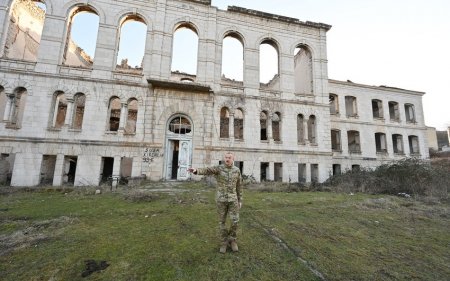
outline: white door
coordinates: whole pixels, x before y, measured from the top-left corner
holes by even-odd
[[[180,140],[178,163],[178,167],[177,180],[185,180],[189,178],[189,174],[187,171],[191,164],[191,141],[189,140]]]

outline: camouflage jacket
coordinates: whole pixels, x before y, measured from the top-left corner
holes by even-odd
[[[241,179],[241,174],[239,168],[234,166],[228,167],[222,163],[222,165],[200,169],[198,169],[196,174],[201,175],[214,175],[217,181],[216,201],[221,202],[226,202],[241,201],[243,198],[242,194]]]

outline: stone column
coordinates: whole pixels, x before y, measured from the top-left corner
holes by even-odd
[[[273,138],[272,125],[272,120],[273,114],[268,114],[267,125],[267,137],[269,141],[269,142],[273,142]]]
[[[119,131],[124,131],[127,117],[128,108],[128,104],[126,103],[121,103],[121,112],[120,116]]]
[[[311,165],[310,163],[306,163],[306,172],[305,170],[306,174],[306,183],[311,183]]]
[[[5,121],[9,121],[11,116],[12,99],[12,97],[11,99],[12,94],[6,94],[6,100],[4,113],[3,120]]]
[[[244,49],[244,87],[247,95],[259,95],[259,89],[260,85],[259,80],[259,50],[254,48],[248,47]]]
[[[67,99],[67,106],[65,120],[65,126],[72,127],[73,118],[74,114],[73,110],[74,108],[74,99]]]
[[[274,162],[269,162],[269,169],[268,173],[269,172],[267,176],[267,180],[272,181],[274,181]]]
[[[0,57],[3,57],[4,53],[4,48],[9,24],[5,24],[5,26],[2,26],[0,29],[0,39],[4,39],[0,41]],[[6,23],[9,16],[8,13],[6,1],[0,7],[0,22],[2,23]],[[8,21],[10,21],[9,18]]]
[[[230,140],[234,139],[234,114],[232,113],[230,113],[229,118],[229,138]]]
[[[115,69],[116,59],[116,42],[118,29],[117,26],[100,23],[98,31],[98,36],[94,62],[92,76],[96,78],[109,79],[111,78],[111,71]]]
[[[120,179],[121,158],[121,157],[122,156],[115,156],[114,159],[113,169],[112,178],[113,178],[112,183],[112,188],[116,188],[118,184],[118,179]]]
[[[308,126],[309,116],[307,120],[305,115],[304,120],[302,126],[303,126],[304,134],[303,133],[304,138],[304,142],[305,144],[309,144],[310,143],[309,140]]]
[[[64,163],[65,165],[64,159],[64,155],[62,154],[57,154],[56,160],[54,173],[53,180],[53,186],[61,186],[63,183],[63,179],[65,170]]]
[[[65,32],[66,28],[66,21],[65,17],[63,17],[46,14],[43,31],[39,47],[36,68],[34,69],[38,72],[53,73],[58,73],[58,66],[62,60],[62,49],[65,45],[61,41],[65,42],[64,37]]]

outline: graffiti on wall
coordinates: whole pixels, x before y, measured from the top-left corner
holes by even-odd
[[[161,153],[159,148],[146,148],[144,151],[142,159],[144,163],[146,163],[151,164],[154,160],[156,158],[163,157],[164,155],[165,154]]]

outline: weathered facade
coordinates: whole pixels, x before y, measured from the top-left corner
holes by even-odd
[[[294,19],[231,6],[226,12],[210,5],[210,1],[153,0],[107,1],[45,0],[45,11],[25,0],[0,0],[0,7],[0,117],[0,182],[15,186],[32,186],[43,184],[97,185],[113,177],[146,177],[152,180],[188,179],[186,168],[192,165],[198,167],[215,164],[221,160],[224,150],[235,152],[239,166],[245,175],[251,175],[257,180],[276,180],[286,182],[322,182],[334,173],[357,167],[374,167],[384,162],[410,156],[428,158],[426,134],[422,109],[422,93],[387,87],[375,87],[328,79],[326,33],[332,27],[323,23],[304,22]],[[121,25],[128,20],[135,20],[147,26],[144,52],[141,66],[130,67],[125,59],[117,64]],[[171,68],[174,33],[181,28],[187,28],[198,36],[197,73],[174,72]],[[71,20],[78,12],[87,12],[97,15],[99,20],[95,58],[91,57],[70,40]],[[243,46],[243,81],[228,79],[222,75],[222,43],[227,36],[237,39]],[[277,51],[278,67],[272,81],[260,83],[260,47],[263,43],[271,46]],[[32,27],[26,27],[26,16],[34,19]]]

